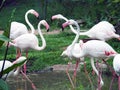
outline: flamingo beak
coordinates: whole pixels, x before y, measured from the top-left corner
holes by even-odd
[[[62,26],[61,25],[62,31],[64,31],[64,27]]]
[[[120,37],[117,39],[120,40]]]
[[[68,22],[66,22],[62,24],[62,30],[63,32],[64,28],[68,26]]]
[[[46,23],[45,27],[46,26],[47,33],[49,30],[50,26]]]
[[[38,15],[37,19],[40,20],[40,17]]]

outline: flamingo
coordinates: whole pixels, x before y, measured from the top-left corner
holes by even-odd
[[[20,66],[15,69],[14,69],[7,74],[4,74],[2,77],[2,79],[7,79],[5,78],[14,77],[12,78],[19,76],[17,75],[21,72],[24,77],[31,83],[33,89],[36,90],[36,87],[32,81],[28,78],[26,74],[25,75],[21,69],[21,66],[23,65]],[[22,56],[21,56],[13,62],[11,62],[7,60],[5,60],[4,68],[3,70],[4,70],[12,66],[13,65],[20,63],[27,59],[26,57]],[[3,63],[4,62],[2,59],[0,62],[0,72],[2,69]],[[24,64],[25,64],[25,63],[24,62]]]
[[[30,33],[24,34],[20,36],[13,40],[11,40],[13,41],[9,43],[9,46],[13,46],[18,48],[22,50],[21,51],[27,50],[26,51],[26,57],[28,57],[28,52],[27,54],[28,50],[28,49],[32,49],[41,51],[42,50],[46,47],[46,42],[41,31],[41,27],[40,29],[41,25],[44,25],[46,27],[47,31],[49,30],[49,26],[47,22],[45,20],[41,20],[38,24],[38,32],[42,40],[42,46],[39,46],[39,41],[37,37],[37,36],[32,33]],[[26,72],[26,65],[24,65],[24,72]],[[19,56],[21,56],[20,54]]]
[[[18,23],[20,22],[13,21],[12,23],[11,21],[10,34],[10,38],[13,40],[23,34],[27,34],[28,32],[27,27],[22,23]],[[37,18],[39,15],[35,10],[31,9],[27,11],[25,15],[25,19],[26,23],[27,23],[32,31],[33,34],[35,31],[34,27],[33,26],[29,21],[28,18],[28,14],[32,14],[36,16]],[[17,59],[18,57],[18,56],[20,52],[20,51],[17,47]]]
[[[116,31],[113,25],[107,21],[102,21],[92,27],[89,31],[84,32],[80,32],[80,35],[86,35],[91,38],[94,39],[98,39],[104,41],[106,41],[113,38],[116,38],[120,40],[120,35],[119,35],[115,33]],[[56,14],[58,15],[53,15],[52,18],[52,20],[57,19],[62,19],[66,21],[68,21],[68,19],[62,15],[60,14]],[[76,30],[74,30],[74,29],[70,24],[70,27],[73,32],[73,33],[77,34]]]
[[[80,28],[79,27],[77,23],[76,21],[75,23],[75,21],[71,19],[72,20],[68,20],[67,22],[72,25],[73,24],[75,24],[78,28],[78,34],[77,32],[76,36],[73,41],[72,44],[69,45],[65,51],[62,51],[64,52],[60,55],[63,56],[68,56],[72,61],[72,58],[76,58],[76,57],[73,56],[71,52],[72,49],[75,53],[80,53],[81,49],[79,45],[79,43],[77,43],[77,41],[79,37]],[[68,72],[70,64],[71,63],[68,63],[68,67],[66,71],[67,74],[73,88],[75,88],[74,83],[73,83],[71,78]],[[76,66],[74,71],[73,80],[74,80],[76,76],[76,72],[80,59],[79,57],[78,59],[77,57]],[[72,47],[72,46],[74,42],[76,47]],[[65,27],[66,23],[65,24],[64,22],[63,27]],[[81,58],[83,60],[85,58]]]
[[[79,58],[86,57],[86,56],[91,58],[91,64],[93,69],[99,77],[99,73],[94,64],[94,58],[100,59],[111,58],[109,57],[114,57],[117,53],[110,45],[103,41],[97,40],[92,40],[88,41],[85,43],[84,44],[82,40],[78,41],[80,42],[81,49],[80,53],[75,53],[73,49],[74,49],[76,43],[79,37],[79,36],[78,34],[80,33],[78,33],[77,34],[76,37],[74,40],[71,45],[71,53],[74,57]],[[71,24],[72,25],[76,25],[77,27],[77,33],[78,32],[79,32],[79,29],[80,29],[78,24],[74,21],[72,20],[70,20],[68,21],[64,23],[63,23],[62,27],[64,28],[69,25]],[[100,90],[101,88],[104,84],[104,83],[100,75],[100,86],[97,88]]]
[[[7,68],[12,66],[13,65],[21,62],[25,60],[27,58],[23,56],[19,57],[16,61],[12,62],[11,62],[7,60],[5,60],[4,68],[3,70],[7,69]],[[13,77],[17,76],[20,71],[20,65],[15,71],[15,69],[11,71],[7,74],[3,75],[2,78],[5,79],[7,77]],[[2,69],[3,63],[4,61],[2,59],[0,62],[0,72]]]
[[[76,58],[70,54],[71,45],[70,44],[64,52],[63,50],[63,54],[62,52],[61,56],[66,56],[70,58],[72,61],[72,58]],[[58,14],[53,16],[52,16],[51,20],[60,19],[65,19],[63,20],[68,21],[68,19],[63,16],[64,15]],[[77,53],[79,53],[81,50],[80,46],[79,48],[79,43],[76,43],[74,48],[73,51]],[[70,64],[70,62],[68,62],[68,67],[66,71],[67,74],[70,80],[70,78],[69,73],[68,72]],[[75,34],[76,32],[73,27],[71,26],[73,25],[69,25],[72,31],[74,32],[75,31]],[[75,67],[74,75],[73,80],[76,76],[76,69]],[[80,61],[84,61],[84,58],[81,58]],[[73,83],[71,81],[72,85],[73,87]],[[91,82],[90,78],[88,77],[90,81]],[[78,57],[77,60],[78,61],[79,61]],[[85,72],[87,73],[86,69]],[[78,65],[77,64],[77,66],[78,66]]]
[[[13,21],[12,23],[11,21],[10,33],[10,37],[12,40],[20,36],[20,35],[28,33],[28,29],[27,28],[24,24],[19,22]],[[35,31],[34,27],[33,26],[29,21],[28,18],[28,14],[32,14],[36,16],[38,18],[39,15],[35,10],[31,9],[27,11],[25,15],[25,20],[26,22],[29,26],[32,31],[33,34]]]
[[[113,60],[113,66],[114,70],[118,77],[118,89],[120,90],[120,63],[119,58],[120,60],[120,54],[119,54],[115,56]]]

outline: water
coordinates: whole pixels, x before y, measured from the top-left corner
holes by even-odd
[[[62,72],[45,72],[37,74],[27,74],[27,75],[33,82],[37,88],[37,90],[71,90],[71,85],[69,81],[65,72],[61,71]],[[84,72],[78,72],[77,75],[76,86],[76,90],[96,90],[97,84],[97,79],[96,75],[91,75],[91,79],[93,84],[93,87],[91,87],[91,85]],[[28,81],[24,80],[24,78],[20,75],[19,74],[18,78],[11,78],[7,80],[8,84],[10,88],[10,90],[33,90],[30,83]],[[102,75],[104,83],[104,87],[103,85],[102,90],[109,90],[110,83],[112,78],[110,74],[109,76],[104,74],[105,75]],[[114,82],[112,86],[112,90],[118,90],[117,79],[116,77],[114,80]],[[70,72],[71,74],[73,73],[71,72]]]

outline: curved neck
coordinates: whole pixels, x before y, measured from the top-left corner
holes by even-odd
[[[46,42],[41,31],[41,27],[40,29],[41,25],[41,21],[38,25],[38,32],[41,38],[42,42],[42,46],[40,48],[38,45],[37,50],[43,50],[46,46]]]
[[[71,45],[71,51],[73,51],[73,49],[79,38],[80,32],[80,28],[78,24],[76,24],[77,29],[77,33],[76,36],[73,41]]]
[[[35,31],[35,30],[32,24],[29,22],[28,17],[29,12],[28,11],[25,15],[25,20],[26,22],[29,26],[32,31],[31,33],[34,33]]]

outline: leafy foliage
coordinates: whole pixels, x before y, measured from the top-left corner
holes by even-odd
[[[9,88],[7,84],[4,80],[0,79],[0,90],[9,90]]]

